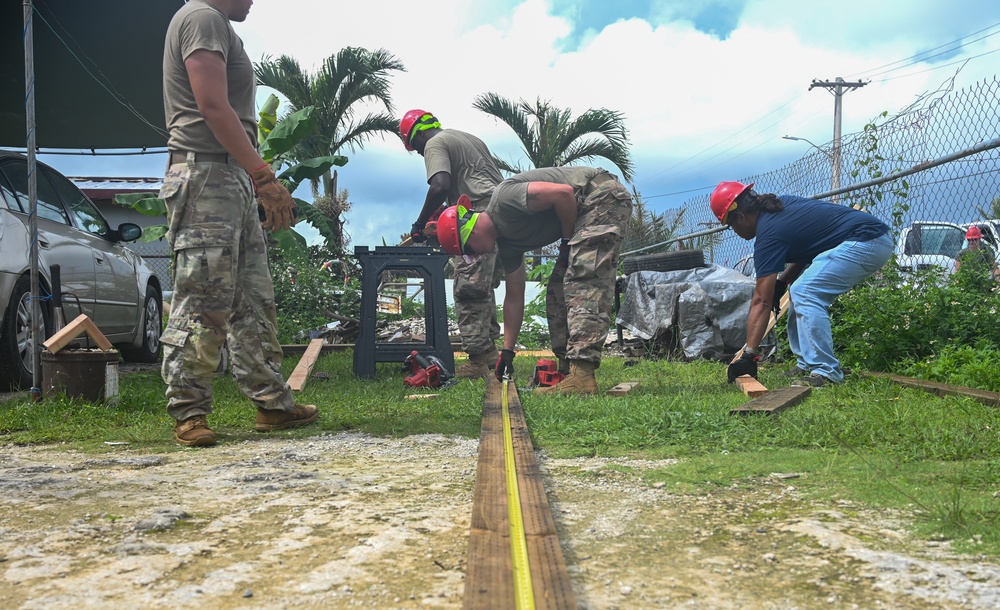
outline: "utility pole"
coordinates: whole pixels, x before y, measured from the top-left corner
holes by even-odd
[[[865,86],[867,82],[860,81],[846,82],[840,76],[833,81],[821,81],[814,79],[809,87],[809,91],[816,87],[826,88],[832,92],[835,98],[834,117],[834,128],[833,145],[831,190],[837,190],[840,186],[841,164],[841,131],[842,109],[842,96],[848,91]]]

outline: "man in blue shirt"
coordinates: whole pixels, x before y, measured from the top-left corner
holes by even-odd
[[[737,182],[721,182],[710,196],[710,206],[714,215],[746,240],[754,239],[754,257],[756,284],[748,318],[746,347],[740,358],[730,365],[727,372],[729,381],[746,374],[756,377],[759,345],[764,336],[771,313],[787,289],[790,296],[788,335],[790,348],[797,357],[797,372],[802,378],[793,384],[818,387],[843,381],[844,374],[834,353],[829,309],[835,299],[881,268],[890,258],[893,248],[889,227],[869,214],[841,205],[789,195],[758,194],[748,185]]]

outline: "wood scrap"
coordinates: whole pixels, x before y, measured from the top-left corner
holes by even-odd
[[[641,382],[635,381],[630,382],[623,382],[613,387],[606,391],[606,395],[613,396],[625,396],[633,389],[639,386]]]
[[[769,390],[756,379],[748,375],[744,375],[737,378],[734,383],[743,391],[743,393],[751,398],[756,398],[765,395]]]
[[[313,339],[309,344],[305,352],[288,380],[289,385],[293,391],[301,391],[304,387],[309,376],[321,352],[324,343],[324,339]]]
[[[44,347],[54,354],[58,352],[84,333],[104,352],[114,349],[112,345],[89,317],[85,314],[81,314],[43,343]]]
[[[812,387],[801,387],[793,386],[789,387],[778,388],[747,402],[741,406],[730,410],[729,415],[740,415],[753,413],[776,414],[800,403],[811,393]]]

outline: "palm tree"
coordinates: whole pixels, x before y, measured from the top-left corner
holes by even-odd
[[[290,104],[289,113],[313,105],[317,128],[315,134],[298,144],[291,152],[292,158],[298,160],[337,154],[345,147],[352,151],[360,149],[375,135],[396,134],[399,119],[394,115],[388,79],[393,71],[406,71],[401,61],[384,49],[372,51],[356,47],[347,47],[326,59],[320,69],[313,75],[306,73],[295,59],[284,55],[275,60],[267,57],[254,67],[258,84],[273,88],[285,96]],[[312,181],[313,195],[318,196],[337,193],[336,172],[332,170]],[[358,107],[373,103],[383,106],[386,112],[369,112],[360,117]],[[343,248],[343,220],[337,217],[334,223],[339,229],[339,247]]]
[[[628,147],[628,137],[622,113],[602,108],[590,109],[573,120],[571,110],[558,108],[538,98],[533,106],[523,99],[516,103],[493,92],[478,96],[474,101],[473,107],[491,115],[511,127],[522,143],[525,154],[535,168],[558,167],[593,158],[605,158],[619,168],[624,181],[631,182],[634,177],[634,170]],[[498,166],[503,172],[516,173],[524,170],[495,157]]]
[[[991,202],[987,210],[980,206],[976,208],[983,220],[1000,219],[1000,197],[994,197]]]

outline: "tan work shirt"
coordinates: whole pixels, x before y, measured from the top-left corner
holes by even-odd
[[[486,145],[478,138],[470,134],[452,129],[441,130],[441,131],[427,141],[424,150],[424,157],[427,179],[440,172],[447,172],[451,177],[448,199],[449,205],[454,205],[462,194],[468,195],[475,211],[482,211],[488,203],[495,187],[504,179],[495,165],[491,154]]]
[[[173,17],[168,27],[165,41],[163,63],[164,108],[169,135],[167,148],[179,152],[223,153],[227,152],[214,136],[198,109],[184,62],[195,50],[207,50],[220,53],[226,63],[229,104],[233,107],[245,128],[251,142],[256,143],[255,80],[252,63],[244,49],[243,43],[224,14],[204,0],[190,0]]]

